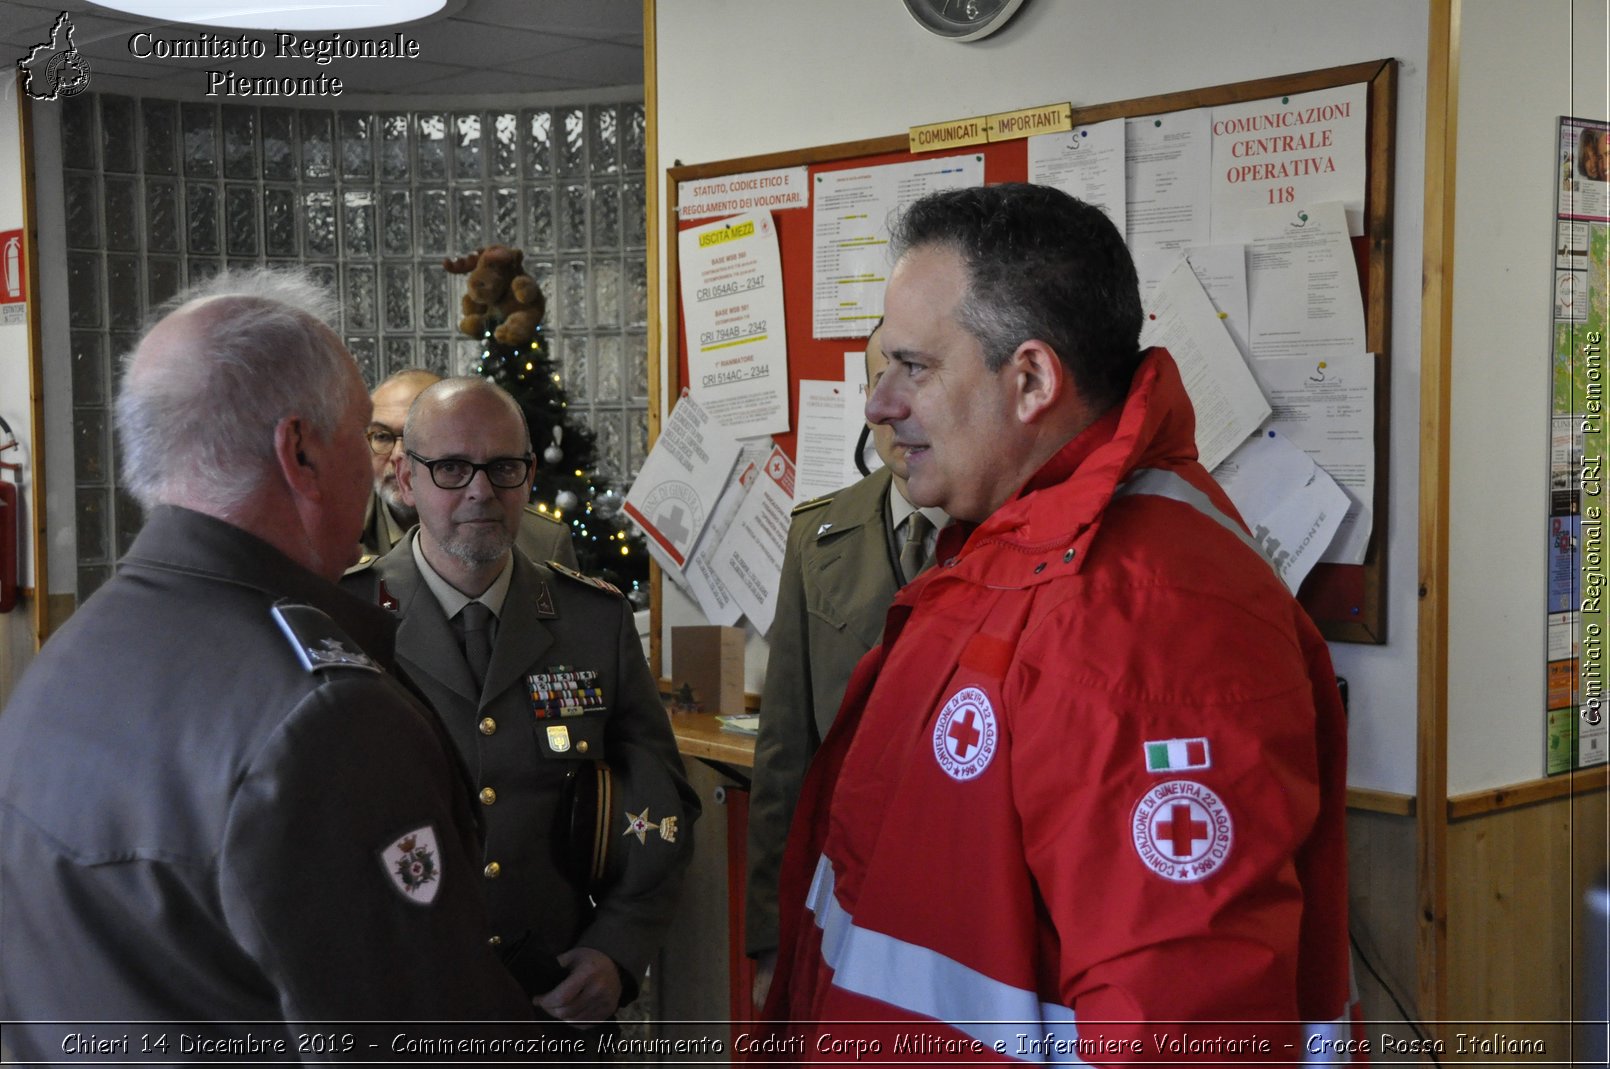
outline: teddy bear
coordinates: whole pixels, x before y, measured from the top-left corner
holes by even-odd
[[[504,345],[519,346],[530,343],[545,312],[545,299],[535,279],[523,270],[523,251],[499,244],[482,248],[459,258],[444,258],[443,269],[452,274],[468,274],[467,291],[462,299],[462,317],[458,326],[462,334],[479,339],[489,323],[496,324],[493,337]]]

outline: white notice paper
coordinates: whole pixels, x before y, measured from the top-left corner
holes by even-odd
[[[1027,139],[1028,180],[1033,183],[1051,186],[1101,209],[1114,224],[1120,234],[1126,233],[1125,165],[1125,119],[1119,118],[1092,125],[1077,127],[1071,131],[1039,135]]]
[[[1187,260],[1243,355],[1250,356],[1250,324],[1245,247],[1236,244],[1194,247],[1187,250]]]
[[[707,520],[739,453],[739,443],[717,425],[693,397],[685,396],[677,403],[627,496],[624,508],[630,519],[645,533],[649,550],[662,568],[680,573]]]
[[[1211,471],[1268,417],[1270,409],[1248,367],[1188,263],[1183,260],[1159,288],[1148,311],[1141,337],[1141,345],[1166,347],[1176,363],[1195,412],[1197,449],[1201,463]]]
[[[799,384],[799,407],[794,500],[796,504],[837,490],[845,486],[845,466],[853,463],[852,454],[861,421],[862,408],[856,386],[840,381],[818,380],[801,380]]]
[[[1371,354],[1363,354],[1253,361],[1253,368],[1272,405],[1273,415],[1267,424],[1311,456],[1349,495],[1349,509],[1341,531],[1321,559],[1327,562],[1362,564],[1371,534],[1375,473],[1374,436],[1374,397],[1375,357]]]
[[[1312,458],[1276,432],[1262,431],[1249,438],[1212,472],[1251,529],[1254,539],[1293,594],[1339,530],[1348,506],[1348,496]]]
[[[710,519],[694,548],[683,576],[684,584],[694,596],[709,623],[724,626],[733,626],[742,614],[738,604],[716,574],[713,565],[715,550],[728,529],[748,487],[758,475],[772,444],[768,437],[743,441],[735,467],[736,477],[728,482],[717,501]]]
[[[794,468],[784,452],[774,446],[759,476],[748,488],[729,529],[716,550],[713,565],[715,572],[760,633],[768,632],[775,614],[775,602],[791,518]]]
[[[1250,356],[1249,342],[1250,326],[1244,246],[1239,245],[1191,247],[1184,251],[1184,256],[1244,356]],[[1143,306],[1150,306],[1156,290],[1183,258],[1177,251],[1157,251],[1135,257]]]
[[[692,394],[710,415],[737,438],[788,431],[788,369],[780,259],[776,232],[769,213],[752,213],[680,232],[679,241],[682,290]]]
[[[1211,180],[1209,117],[1207,109],[1190,110],[1126,120],[1126,241],[1134,254],[1158,248],[1174,249],[1210,243],[1209,197]]]
[[[983,156],[972,153],[960,156],[925,158],[910,162],[819,173],[815,177],[813,204],[813,338],[865,337],[882,313],[883,292],[890,266],[887,257],[890,220],[913,201],[939,190],[984,184]]]
[[[1215,243],[1241,241],[1247,236],[1245,214],[1273,206],[1296,206],[1337,200],[1345,206],[1347,234],[1362,235],[1366,163],[1367,85],[1356,84],[1291,96],[1222,106],[1212,110],[1212,239]]]
[[[1353,355],[1366,351],[1363,305],[1356,266],[1340,203],[1332,202],[1301,208],[1279,208],[1247,213],[1248,239],[1247,266],[1252,356],[1259,359],[1271,357],[1319,357],[1332,354]]]

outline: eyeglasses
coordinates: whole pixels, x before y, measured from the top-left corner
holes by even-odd
[[[472,482],[477,472],[485,471],[493,488],[508,489],[525,486],[532,466],[532,457],[500,457],[480,464],[461,458],[427,459],[408,449],[407,456],[427,468],[435,485],[439,488],[450,490],[464,488]]]
[[[387,428],[376,426],[365,431],[365,437],[372,452],[378,455],[387,455],[403,440],[403,436]]]

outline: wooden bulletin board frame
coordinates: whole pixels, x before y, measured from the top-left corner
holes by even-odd
[[[1367,350],[1375,354],[1375,473],[1372,533],[1363,565],[1316,565],[1298,595],[1328,640],[1378,644],[1386,642],[1386,533],[1388,515],[1392,250],[1397,62],[1385,59],[1072,109],[1074,125],[1260,100],[1362,83],[1366,84],[1366,189],[1362,236],[1352,239],[1364,301]],[[682,326],[677,234],[682,229],[715,221],[713,215],[682,223],[676,215],[680,182],[779,168],[805,166],[812,180],[821,172],[922,158],[977,154],[984,156],[985,182],[1020,181],[1027,177],[1026,141],[1014,140],[912,155],[906,132],[889,136],[687,166],[677,165],[667,169],[664,196],[664,237],[668,266],[667,337],[675,348],[660,401],[678,396],[689,379],[687,345]],[[789,359],[791,428],[798,416],[798,379],[842,377],[842,353],[853,346],[851,339],[813,339],[812,330],[810,266],[812,227],[808,208],[774,212],[782,260]],[[662,580],[657,568],[652,572],[652,658],[655,674],[662,674],[660,649]],[[794,434],[773,436],[792,454]]]

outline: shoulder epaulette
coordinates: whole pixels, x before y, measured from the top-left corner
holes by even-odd
[[[531,516],[537,517],[562,527],[566,525],[564,521],[540,509],[534,505],[529,504],[525,506],[525,513]]]
[[[349,567],[343,574],[343,578],[366,571],[376,563],[380,558],[379,554],[365,552],[356,563]]]
[[[791,511],[791,516],[796,516],[831,503],[833,496],[822,496],[802,502],[794,506]]]
[[[271,613],[290,644],[303,668],[310,673],[335,669],[357,669],[379,673],[384,671],[344,633],[328,615],[311,605],[281,599],[272,606]]]
[[[546,566],[556,574],[586,585],[612,594],[618,597],[625,597],[618,588],[604,580],[593,577],[587,576],[559,562],[550,560],[545,562]]]

